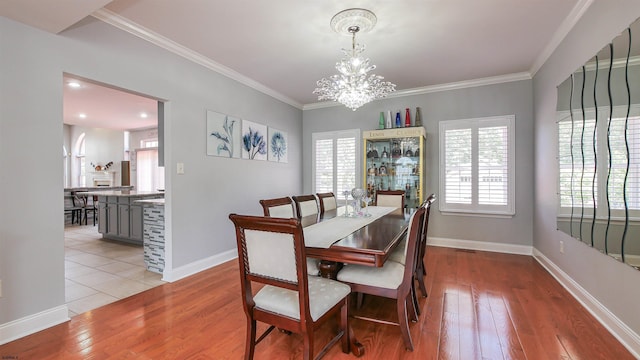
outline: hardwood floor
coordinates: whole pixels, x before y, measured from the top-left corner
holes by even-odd
[[[351,321],[354,332],[365,348],[364,359],[633,359],[632,355],[538,264],[532,257],[524,256],[429,247],[426,261],[428,298],[420,298],[421,315],[418,322],[410,325],[415,351],[406,352],[398,327],[355,320]],[[75,317],[66,323],[0,346],[0,359],[242,359],[244,354],[245,316],[242,310],[237,260],[235,260],[177,282],[163,285]],[[302,344],[300,336],[274,332],[256,347],[256,359],[301,359]],[[367,296],[361,312],[395,319],[394,301]],[[318,347],[330,338],[333,324],[329,324],[316,334],[316,343]],[[354,359],[353,355],[343,354],[337,345],[324,358],[329,359]]]

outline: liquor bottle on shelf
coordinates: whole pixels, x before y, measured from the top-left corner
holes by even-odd
[[[386,124],[386,128],[388,129],[393,127],[392,124],[392,116],[391,111],[387,111]]]
[[[402,127],[402,124],[400,115],[400,111],[399,110],[396,114],[396,119],[395,124],[397,129],[398,128]]]
[[[394,142],[393,147],[391,150],[391,154],[392,158],[396,159],[402,157],[402,151],[398,142]]]
[[[379,123],[379,129],[385,129],[385,119],[384,112],[380,112]]]
[[[387,170],[386,163],[384,162],[380,165],[379,170],[379,175],[383,176],[387,175]]]
[[[370,142],[369,147],[367,153],[367,158],[371,159],[375,159],[379,158],[379,156],[376,147],[375,149],[371,143]]]
[[[407,149],[405,152],[404,156],[407,157],[413,157],[414,155],[414,154],[408,146]]]
[[[386,147],[383,147],[383,151],[381,157],[383,159],[388,159],[389,157],[389,155],[387,151],[386,152]]]
[[[411,127],[410,112],[409,108],[406,108],[405,117],[405,127]]]

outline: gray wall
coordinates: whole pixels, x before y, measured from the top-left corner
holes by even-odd
[[[527,80],[507,83],[380,100],[368,104],[354,112],[342,106],[317,109],[305,111],[303,117],[303,143],[310,144],[312,132],[358,128],[362,130],[377,129],[380,111],[401,109],[404,118],[404,108],[410,108],[413,117],[416,107],[421,107],[423,124],[427,132],[425,188],[425,194],[434,193],[438,194],[439,176],[438,122],[445,120],[461,119],[515,114],[516,121],[516,215],[509,219],[463,216],[441,215],[439,211],[432,211],[428,237],[522,245],[532,245],[532,230],[533,170],[530,165],[533,160],[533,144],[532,81]],[[311,146],[306,146],[303,151],[303,180],[305,193],[311,191]]]
[[[91,18],[56,36],[0,17],[0,200],[0,276],[3,288],[0,304],[0,325],[64,305],[63,188],[60,145],[63,140],[62,108],[63,71],[166,100],[165,146],[167,207],[171,214],[167,221],[172,241],[172,270],[222,253],[235,251],[235,235],[227,214],[231,212],[257,214],[261,212],[258,202],[260,198],[298,193],[301,189],[301,153],[302,111]],[[289,164],[283,164],[206,156],[206,109],[230,114],[287,131],[290,143]],[[176,162],[184,163],[185,175],[175,175]]]
[[[640,2],[633,0],[595,0],[581,19],[534,77],[535,151],[535,188],[534,247],[572,278],[579,285],[636,333],[640,333],[640,314],[637,303],[640,298],[640,272],[605,255],[556,229],[557,189],[557,133],[555,121],[556,101],[556,88],[574,71],[594,55],[640,15]],[[559,241],[564,241],[565,251],[563,255],[559,252]]]

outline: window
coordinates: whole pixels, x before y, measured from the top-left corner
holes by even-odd
[[[143,148],[136,151],[137,182],[136,185],[137,190],[142,191],[156,191],[159,189],[164,189],[164,167],[158,167],[158,152],[157,148]]]
[[[347,131],[315,133],[312,134],[312,166],[313,192],[332,192],[337,196],[346,190],[350,190],[356,187],[359,182],[360,176],[357,164],[358,159],[360,159],[360,129],[346,130]]]
[[[515,215],[514,197],[515,149],[514,143],[515,115],[496,117],[446,121],[440,122],[439,130],[440,142],[440,187],[441,201],[439,201],[440,211],[497,215]]]
[[[76,182],[77,186],[83,187],[86,186],[86,160],[85,156],[86,150],[86,146],[85,133],[82,133],[77,139],[75,144],[75,148],[76,158],[75,163],[77,178]]]
[[[572,209],[584,209],[584,215],[592,217],[594,208],[596,208],[596,218],[607,218],[610,208],[612,217],[624,217],[625,201],[632,217],[640,217],[640,106],[631,107],[627,120],[627,107],[614,107],[610,121],[610,114],[607,108],[598,111],[596,120],[596,112],[592,109],[586,110],[583,115],[582,111],[566,112],[560,113],[558,121],[558,150],[560,215],[568,216]]]

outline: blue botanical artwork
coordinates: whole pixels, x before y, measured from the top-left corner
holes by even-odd
[[[243,120],[242,125],[242,159],[267,160],[267,126],[251,122],[252,121]]]
[[[268,157],[269,161],[288,163],[288,140],[287,133],[273,128],[269,128],[269,144],[268,142],[269,152]]]
[[[241,153],[241,120],[232,116],[211,111],[207,111],[207,155],[234,158],[239,158]]]

